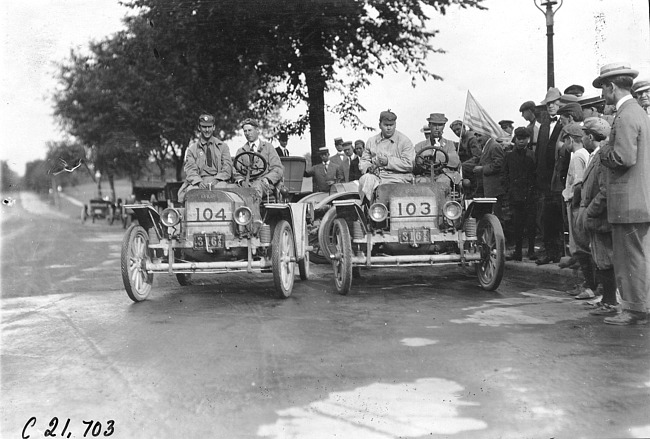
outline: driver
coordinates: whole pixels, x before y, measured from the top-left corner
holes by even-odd
[[[412,182],[413,178],[413,168],[415,157],[415,152],[411,140],[403,134],[395,129],[397,116],[389,109],[380,113],[379,122],[380,133],[369,138],[359,162],[359,169],[363,175],[359,179],[359,191],[362,202],[366,198],[371,201],[373,191],[379,184]]]
[[[442,137],[445,126],[448,120],[443,113],[431,113],[427,119],[431,133],[429,139],[421,142],[415,145],[415,151],[416,155],[425,148],[432,146],[442,149],[448,155],[448,161],[441,173],[434,177],[434,181],[449,182],[449,177],[456,184],[460,183],[461,179],[457,169],[460,164],[460,159],[456,150],[456,146],[455,142]],[[438,152],[435,156],[435,163],[443,163],[444,155]],[[416,182],[429,182],[429,175],[422,175],[417,178]],[[435,150],[428,150],[421,155],[425,156],[434,155]],[[416,174],[423,174],[422,170],[418,168],[416,162]]]
[[[255,180],[249,182],[251,188],[255,189],[256,193],[260,200],[267,194],[272,193],[274,188],[283,178],[284,168],[278,155],[275,149],[271,143],[263,141],[259,138],[259,124],[255,119],[246,118],[241,125],[247,142],[237,150],[236,156],[245,152],[251,152],[259,154],[266,160],[267,168],[263,174],[255,177]],[[235,168],[233,172],[234,174],[235,182],[241,185],[245,180],[245,176]],[[245,165],[249,164],[251,157],[246,156],[241,158],[241,163]],[[261,160],[254,158],[255,165],[261,166]]]
[[[215,129],[215,117],[209,114],[202,114],[199,118],[198,130],[200,134],[198,139],[189,146],[186,152],[184,164],[185,180],[178,192],[178,201],[183,203],[186,192],[193,189],[206,189],[212,186],[225,186],[232,175],[232,163],[229,148],[225,143],[213,136]]]

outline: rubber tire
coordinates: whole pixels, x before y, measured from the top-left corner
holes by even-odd
[[[340,295],[347,295],[351,288],[353,275],[352,258],[352,249],[350,232],[346,221],[341,218],[336,218],[333,224],[333,238],[337,251],[338,260],[332,260],[332,264],[334,275],[335,288]]]
[[[305,257],[301,260],[298,263],[299,272],[300,278],[303,282],[309,280],[310,276],[310,252],[305,252]]]
[[[327,262],[331,263],[330,256],[328,249],[328,245],[331,241],[332,235],[332,229],[333,223],[336,218],[336,207],[332,207],[324,214],[320,224],[318,234],[320,250],[320,254]]]
[[[289,223],[285,220],[280,220],[275,227],[272,240],[272,269],[277,298],[285,299],[291,296],[295,277],[295,262],[282,262],[282,259],[288,257],[295,257],[295,250],[293,229]]]
[[[148,249],[149,237],[148,233],[143,227],[133,224],[126,232],[122,242],[121,261],[121,269],[122,277],[125,289],[129,298],[135,302],[140,302],[146,300],[150,293],[153,281],[153,273],[147,273],[142,270],[143,263],[150,258]]]
[[[477,242],[480,248],[486,245],[481,251],[487,254],[489,249],[489,258],[484,257],[483,259],[475,264],[476,272],[481,288],[485,290],[492,291],[498,288],[503,276],[505,265],[505,239],[503,230],[499,220],[494,214],[485,214],[479,221],[477,225]]]

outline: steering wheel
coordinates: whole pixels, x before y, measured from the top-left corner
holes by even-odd
[[[264,174],[268,168],[268,164],[265,158],[261,154],[250,151],[244,151],[236,156],[233,161],[233,166],[237,172],[244,176],[247,181],[254,179]]]
[[[431,174],[432,169],[436,173],[440,173],[443,168],[446,167],[449,161],[449,157],[447,153],[441,148],[432,146],[428,146],[419,151],[416,156],[415,160],[416,166],[417,166],[428,174]],[[436,161],[436,157],[438,153],[442,153],[445,159],[441,161]],[[435,151],[431,154],[424,155],[425,152],[431,150]]]

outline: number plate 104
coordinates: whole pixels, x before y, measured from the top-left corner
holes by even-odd
[[[427,244],[431,242],[430,229],[422,228],[424,229],[410,229],[404,228],[398,230],[399,240],[400,244]]]

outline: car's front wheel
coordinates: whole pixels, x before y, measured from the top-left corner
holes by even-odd
[[[139,302],[145,300],[150,293],[153,281],[153,273],[147,273],[145,266],[147,261],[151,261],[148,247],[149,239],[148,233],[143,227],[133,224],[126,232],[122,243],[121,260],[121,270],[123,282],[128,296],[135,302]]]
[[[300,275],[300,279],[304,281],[309,280],[310,274],[310,252],[305,252],[305,255],[303,259],[298,262],[299,273]]]
[[[294,236],[292,226],[285,220],[281,220],[275,227],[272,240],[272,269],[276,291],[279,298],[287,298],[291,295],[294,282],[295,272],[295,262],[292,261],[295,257]]]
[[[335,287],[338,293],[342,295],[347,295],[351,287],[353,274],[352,259],[352,253],[351,238],[348,226],[345,220],[340,217],[334,220],[332,227],[332,247],[335,248],[335,258],[331,260],[334,272]]]
[[[505,239],[502,227],[497,217],[492,214],[486,214],[479,220],[477,228],[477,240],[481,256],[481,260],[476,263],[476,273],[480,284],[483,289],[491,291],[497,289],[503,277],[505,262]]]

